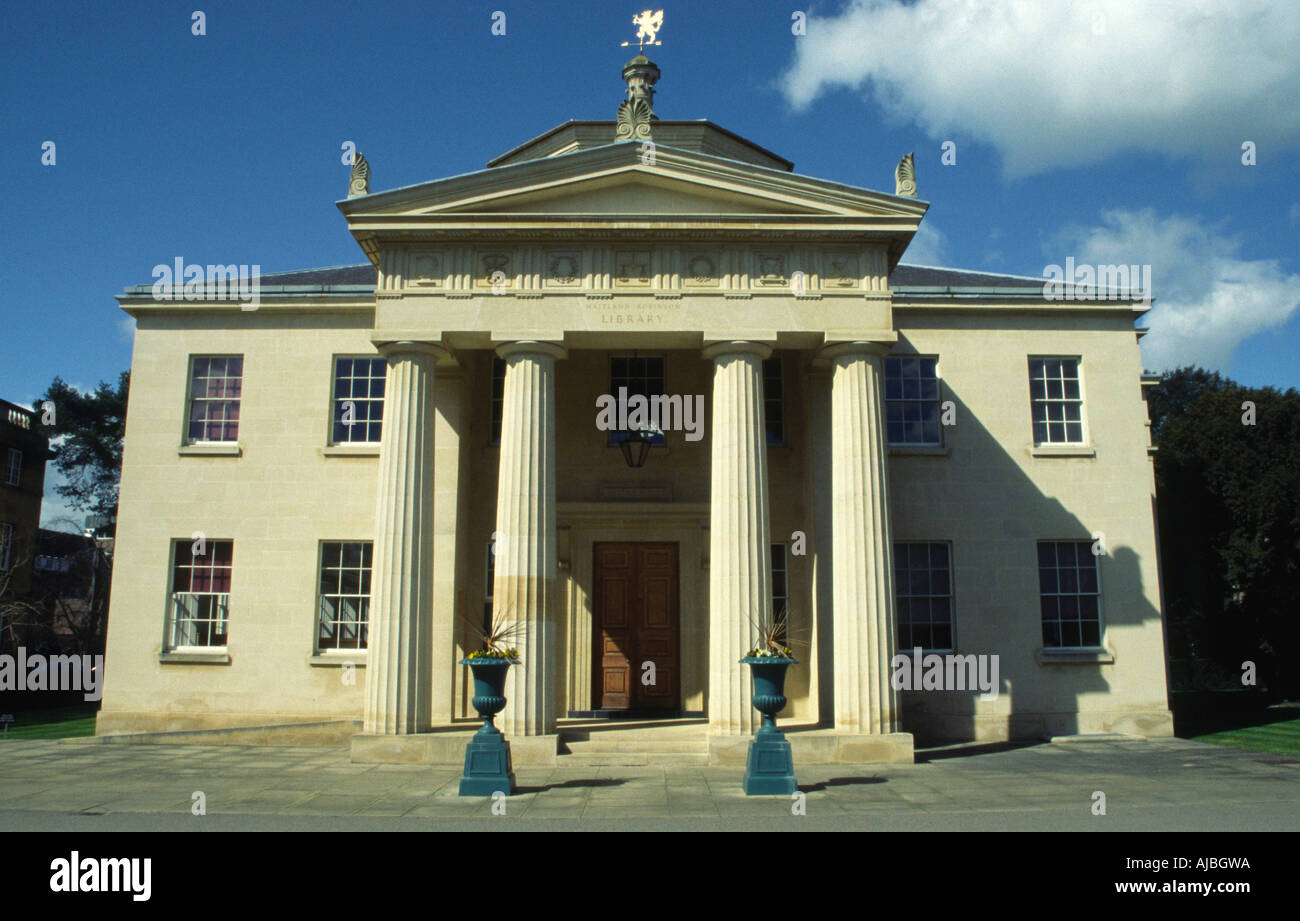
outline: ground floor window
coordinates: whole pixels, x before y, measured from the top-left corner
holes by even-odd
[[[321,543],[317,643],[317,652],[366,649],[372,572],[372,541],[326,541]]]
[[[496,545],[495,540],[490,540],[486,548],[485,557],[485,573],[483,615],[483,630],[486,634],[491,632],[495,568],[494,564],[496,551]]]
[[[894,544],[894,577],[897,613],[897,642],[900,649],[908,650],[920,647],[926,650],[944,651],[953,649],[953,626],[951,556],[950,545],[946,542],[899,542]]]
[[[1097,562],[1090,541],[1042,541],[1037,544],[1040,588],[1040,602],[1044,646],[1053,648],[1100,647],[1099,584]]]
[[[787,547],[784,543],[771,544],[772,592],[772,610],[778,616],[786,612],[789,600],[788,581]]]
[[[228,637],[229,597],[232,572],[233,541],[196,539],[174,541],[169,644],[172,649],[192,647],[205,648],[226,646]]]

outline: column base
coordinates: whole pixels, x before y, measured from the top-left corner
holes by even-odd
[[[778,729],[763,727],[750,742],[746,770],[743,780],[743,788],[746,796],[763,795],[790,795],[797,791],[797,783],[793,771],[793,761],[790,743]]]
[[[497,794],[511,795],[514,791],[515,781],[511,760],[510,744],[495,727],[486,726],[478,731],[466,747],[463,775],[459,785],[459,796],[493,796]]]

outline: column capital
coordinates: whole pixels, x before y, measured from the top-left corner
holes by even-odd
[[[852,340],[854,341],[839,342],[827,345],[817,353],[817,359],[825,359],[833,361],[845,355],[865,355],[884,356],[892,350],[894,343],[869,340]]]
[[[499,344],[494,351],[499,358],[506,359],[517,354],[538,354],[558,360],[568,358],[568,350],[554,342],[538,340],[516,340]]]
[[[380,355],[386,358],[405,354],[431,357],[437,360],[446,360],[452,358],[452,353],[440,343],[426,340],[403,339],[391,340],[377,340],[371,339]]]
[[[716,342],[706,346],[703,350],[702,355],[705,359],[712,360],[724,355],[734,354],[743,355],[754,355],[761,359],[766,359],[772,355],[772,346],[761,341],[736,339]]]

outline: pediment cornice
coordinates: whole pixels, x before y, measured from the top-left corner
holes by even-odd
[[[697,190],[701,195],[740,204],[727,210],[742,214],[745,203],[752,203],[759,219],[788,215],[848,216],[909,219],[914,226],[929,207],[926,202],[704,154],[660,146],[653,149],[653,157],[637,142],[623,142],[549,158],[533,160],[351,199],[337,204],[351,224],[377,225],[386,219],[469,213],[482,217],[494,214],[508,216],[520,213],[519,203],[537,199],[562,201],[566,191],[615,186],[623,182],[673,190]],[[684,220],[709,211],[675,213]],[[570,211],[556,211],[569,219],[583,216]],[[533,218],[540,216],[535,206],[526,211]]]

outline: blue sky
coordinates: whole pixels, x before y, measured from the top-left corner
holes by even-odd
[[[1143,354],[1149,368],[1199,362],[1251,385],[1300,386],[1300,268],[1296,243],[1300,225],[1300,5],[1276,3],[1097,0],[1085,4],[944,0],[783,3],[730,0],[665,6],[656,112],[662,118],[708,118],[794,161],[796,172],[891,192],[898,157],[915,150],[919,196],[933,205],[905,261],[1035,276],[1072,255],[1077,262],[1150,263],[1157,302]],[[130,324],[112,299],[125,285],[151,283],[153,265],[174,261],[260,264],[263,273],[364,261],[334,203],[347,193],[340,146],[350,139],[368,156],[376,191],[479,169],[492,157],[570,118],[612,118],[624,90],[619,75],[640,3],[606,2],[208,2],[8,3],[0,15],[5,124],[0,397],[29,404],[56,375],[85,389],[130,365]],[[190,32],[195,8],[206,13],[206,36]],[[956,143],[956,166],[939,162],[944,141]],[[492,13],[505,12],[506,35],[492,35]],[[796,9],[806,14],[806,35],[791,34]],[[41,164],[45,141],[56,142],[54,166]],[[1255,166],[1241,163],[1245,141],[1256,144]]]

